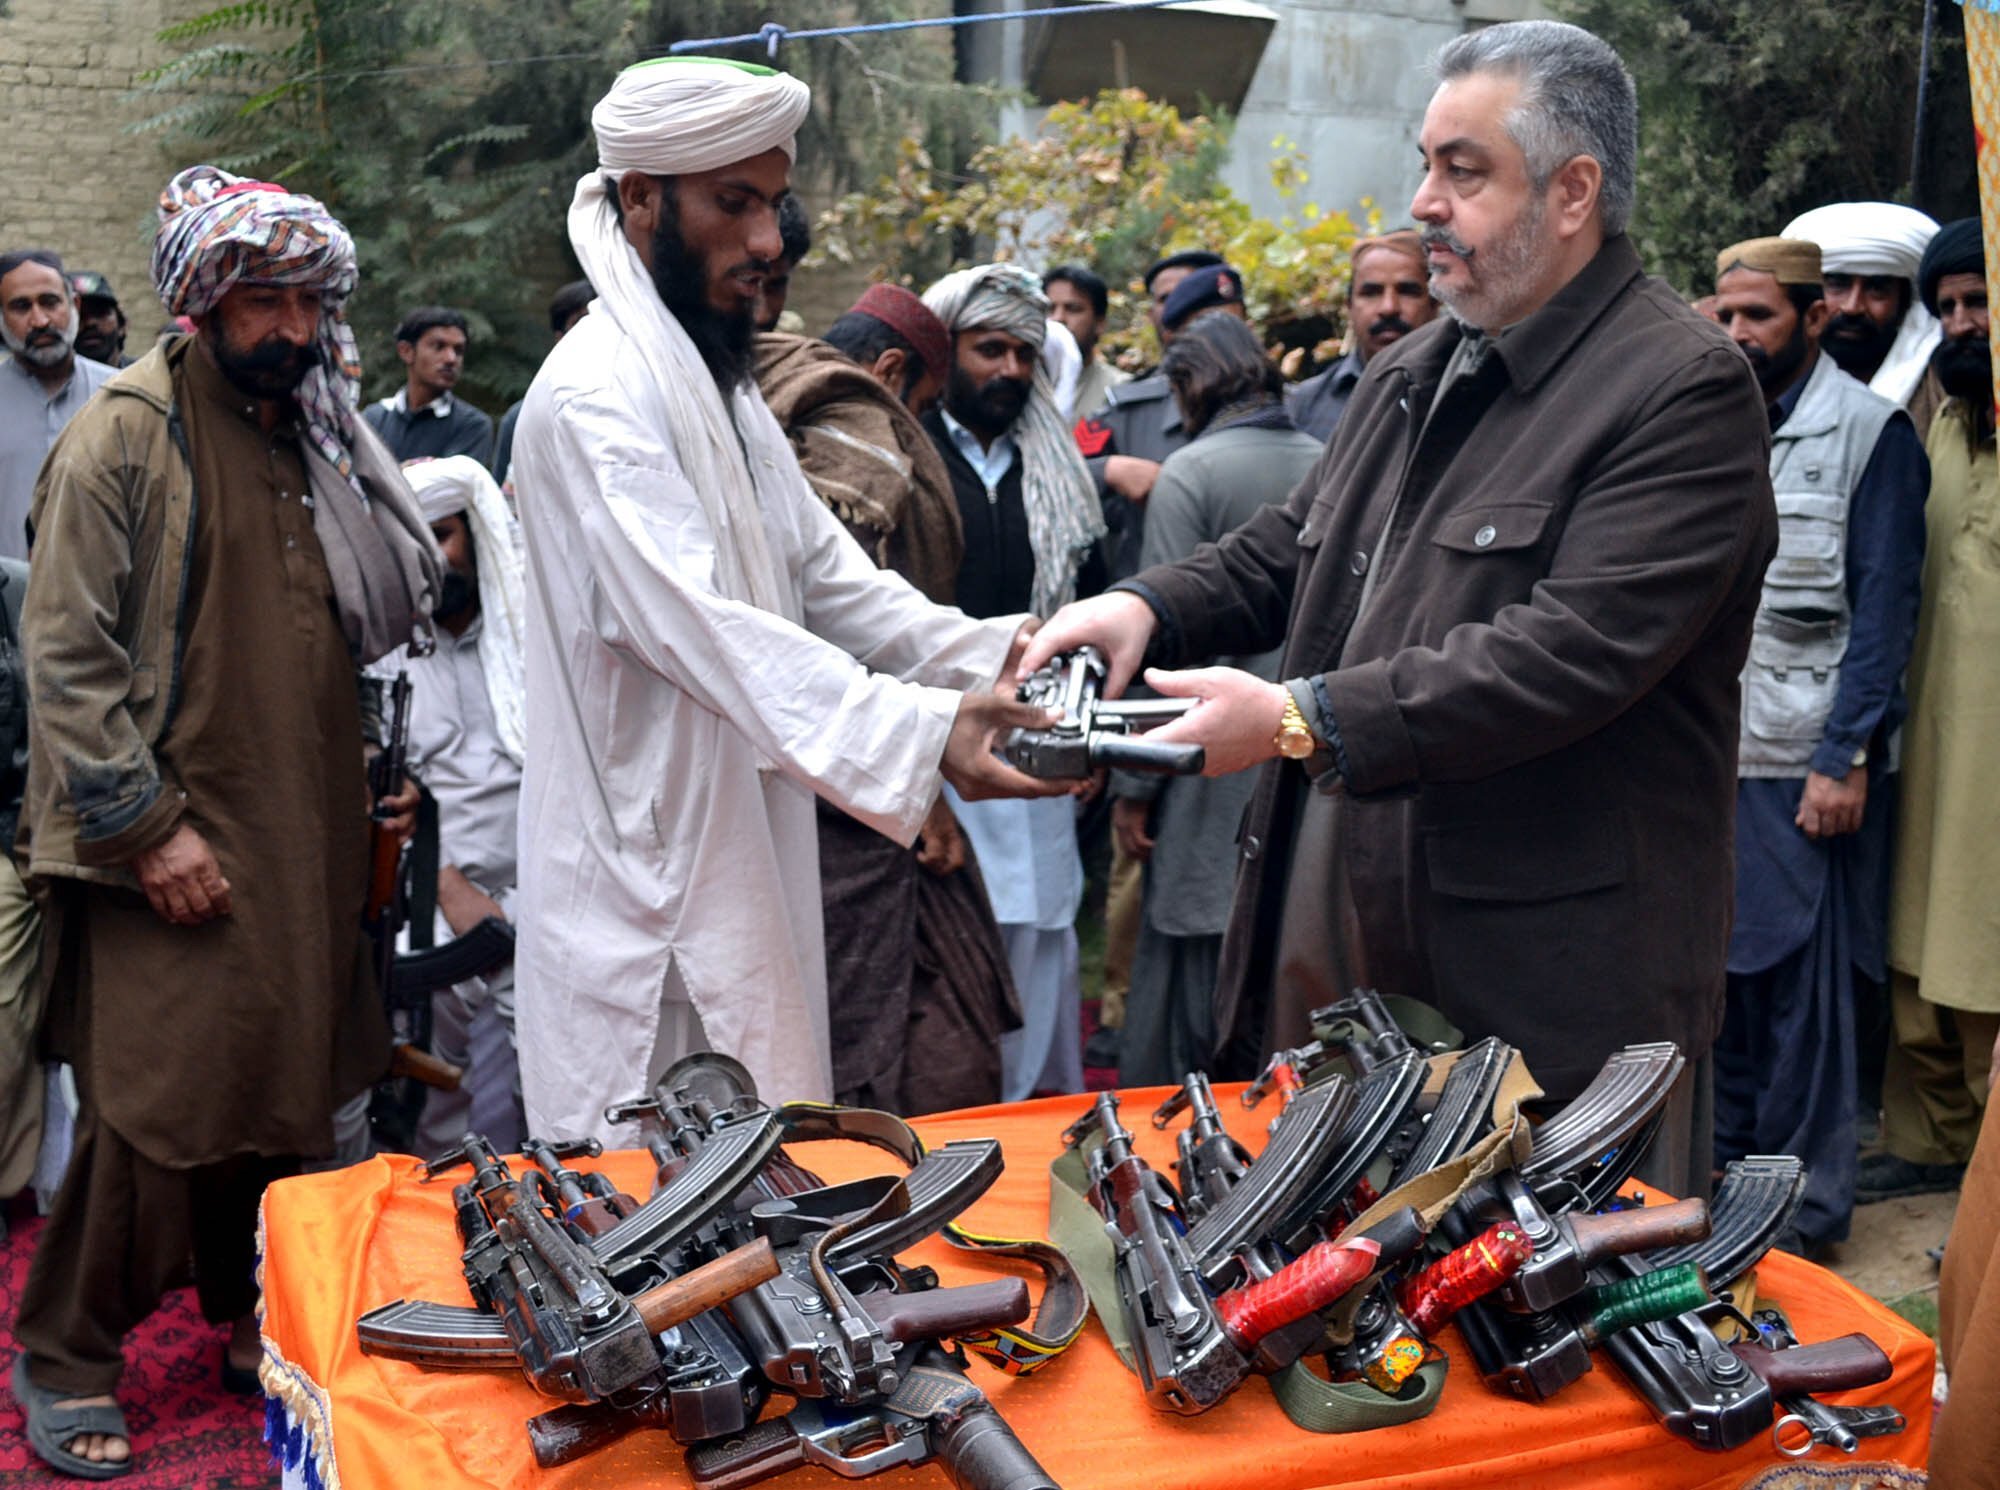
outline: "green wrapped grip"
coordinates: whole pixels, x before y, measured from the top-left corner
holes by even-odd
[[[1588,1316],[1583,1330],[1595,1341],[1632,1326],[1668,1318],[1700,1308],[1711,1299],[1706,1275],[1696,1263],[1685,1263],[1609,1283],[1590,1290],[1583,1300]]]

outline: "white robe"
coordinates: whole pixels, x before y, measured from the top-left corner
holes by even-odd
[[[912,842],[940,787],[937,768],[962,690],[990,687],[1001,669],[1020,618],[979,622],[932,604],[894,573],[878,569],[809,489],[777,424],[754,391],[733,400],[773,553],[786,587],[784,616],[722,598],[713,580],[717,538],[676,461],[662,412],[634,390],[648,387],[638,351],[609,316],[589,316],[557,346],[530,389],[519,417],[513,466],[528,554],[527,747],[521,806],[517,1008],[524,1097],[533,1132],[631,1142],[636,1131],[603,1123],[604,1104],[643,1092],[668,988],[685,987],[709,1045],[745,1063],[768,1101],[831,1098],[814,791],[900,843]]]

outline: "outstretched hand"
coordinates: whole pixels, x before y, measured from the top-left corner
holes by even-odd
[[[1021,682],[1056,656],[1086,645],[1095,646],[1104,655],[1107,671],[1103,695],[1112,698],[1121,696],[1138,669],[1157,623],[1153,610],[1142,598],[1127,591],[1114,591],[1064,606],[1032,636],[1017,662],[1016,675]]]
[[[961,696],[957,714],[948,736],[940,769],[946,780],[968,801],[1002,797],[1033,797],[1063,795],[1070,791],[1073,783],[1043,780],[1021,773],[993,753],[1003,733],[1016,728],[1043,729],[1058,721],[1056,713],[995,692],[970,692]]]
[[[1200,700],[1187,713],[1143,737],[1154,743],[1201,743],[1206,750],[1205,776],[1226,775],[1258,765],[1277,756],[1275,741],[1288,695],[1286,688],[1235,668],[1214,667],[1175,671],[1147,669],[1144,681],[1157,692],[1168,697],[1192,697]]]

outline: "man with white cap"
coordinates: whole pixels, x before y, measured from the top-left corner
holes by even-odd
[[[1942,396],[1927,370],[1941,334],[1936,317],[1919,301],[1914,289],[1919,263],[1939,224],[1922,211],[1890,202],[1850,202],[1825,205],[1798,216],[1782,230],[1781,237],[1811,241],[1821,249],[1824,294],[1831,313],[1822,342],[1827,353],[1841,369],[1909,412],[1921,440]]]
[[[517,829],[525,733],[523,666],[526,582],[517,523],[500,489],[478,458],[460,455],[409,462],[403,469],[446,563],[435,613],[436,648],[421,657],[398,654],[378,665],[378,674],[406,667],[411,680],[407,764],[437,803],[438,866],[434,934],[438,944],[467,933],[488,917],[509,921],[517,879]],[[510,1149],[522,1138],[518,1065],[515,1057],[513,971],[509,962],[435,995],[432,1052],[466,1071],[459,1090],[429,1090],[415,1135],[418,1153],[439,1154],[473,1130]]]
[[[600,300],[551,355],[529,391],[518,426],[514,470],[528,551],[528,734],[522,798],[517,1002],[525,1107],[536,1131],[630,1138],[602,1122],[605,1101],[642,1090],[675,1058],[708,1047],[738,1058],[771,1100],[829,1097],[831,1082],[813,799],[815,792],[902,843],[913,841],[945,775],[967,796],[1051,790],[1005,767],[990,750],[997,731],[1048,717],[997,692],[1027,618],[974,621],[933,603],[870,560],[808,486],[782,432],[750,382],[756,294],[782,249],[777,217],[810,93],[798,80],[755,65],[676,57],[629,67],[593,111],[600,167],[580,179],[568,218],[572,245]]]

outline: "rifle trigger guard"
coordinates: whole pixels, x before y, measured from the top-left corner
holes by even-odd
[[[1803,1417],[1795,1413],[1786,1413],[1773,1424],[1772,1437],[1774,1446],[1779,1453],[1791,1458],[1801,1458],[1811,1453],[1820,1439]],[[1788,1444],[1785,1440],[1785,1431],[1788,1425],[1796,1425],[1805,1430],[1806,1436],[1802,1443]]]

